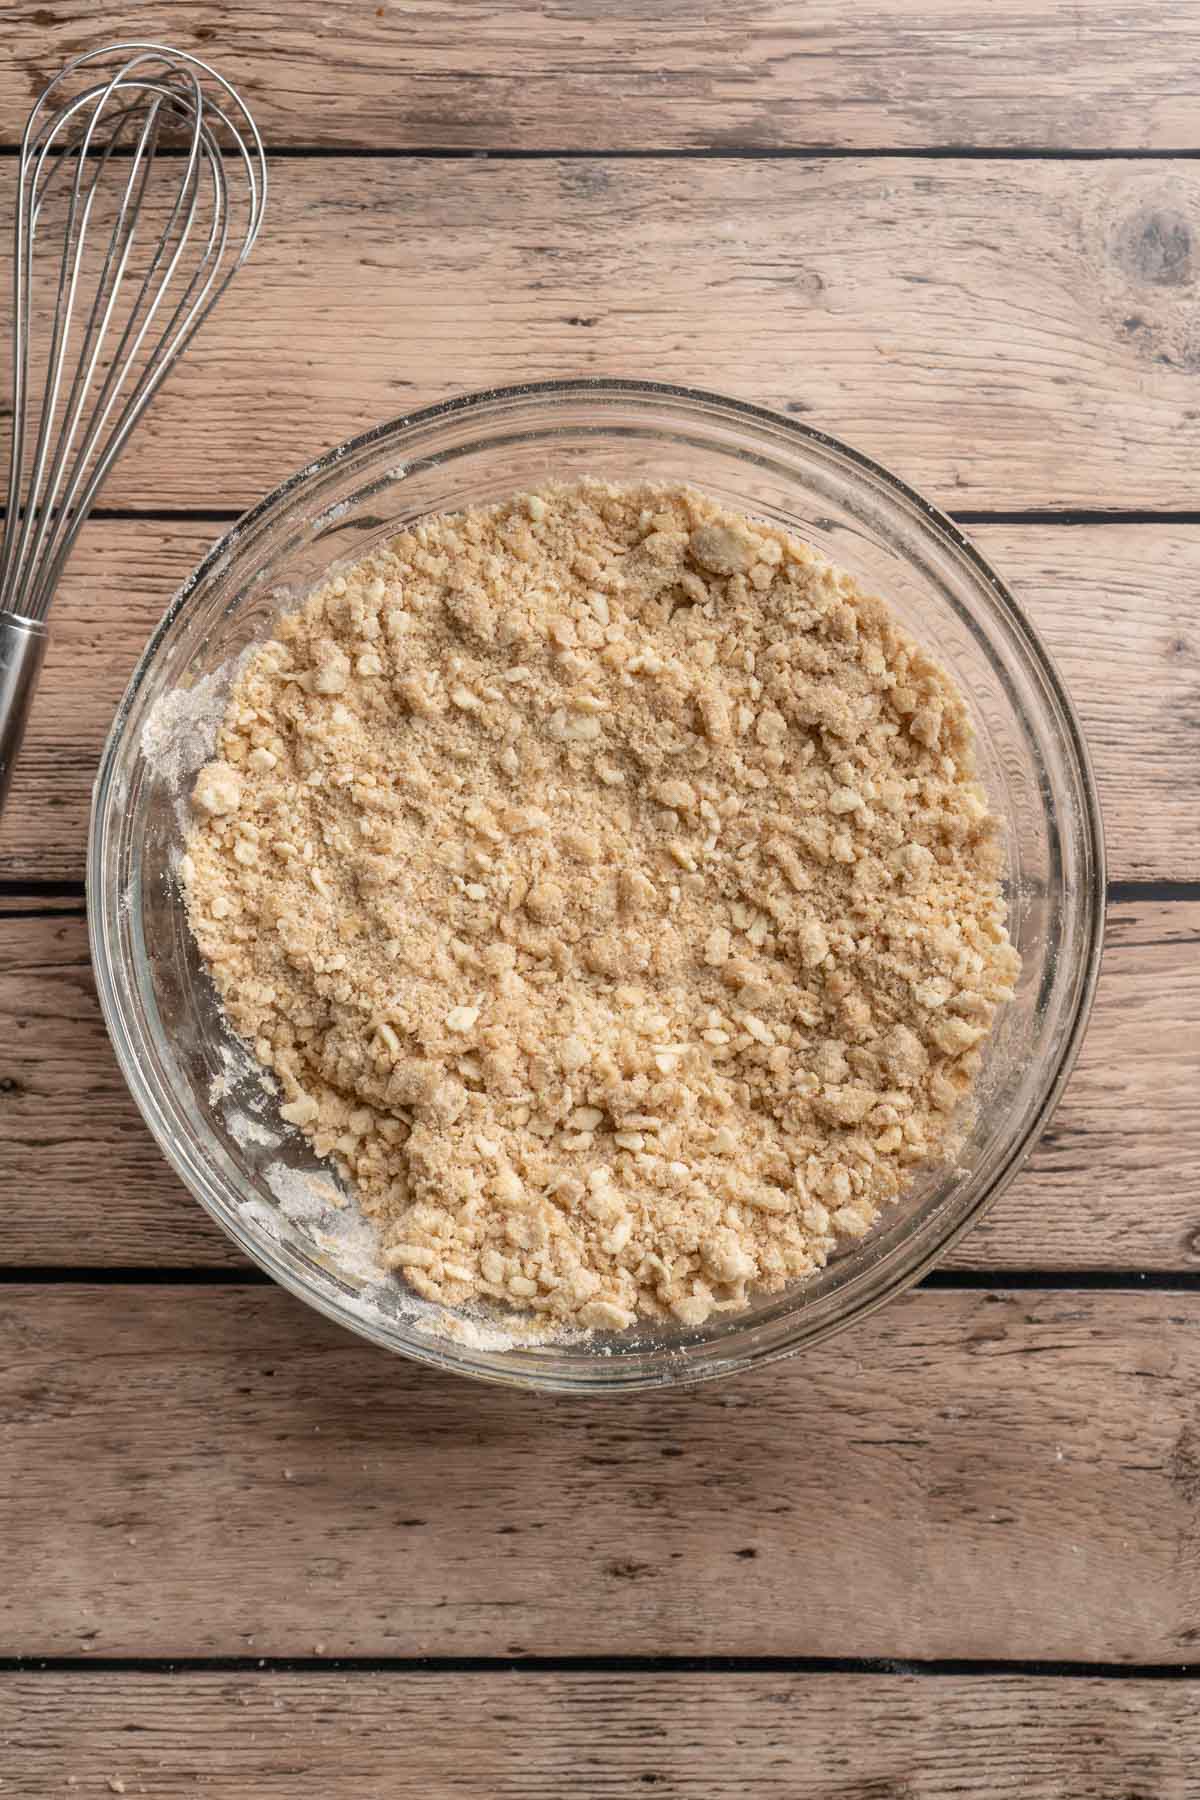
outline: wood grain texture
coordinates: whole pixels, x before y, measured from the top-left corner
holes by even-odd
[[[1196,143],[1194,11],[1175,0],[1141,0],[1136,9],[1002,0],[981,9],[962,0],[869,0],[849,12],[831,0],[732,0],[717,11],[672,0],[559,0],[551,7],[518,0],[390,0],[383,5],[327,0],[316,11],[303,0],[275,0],[268,8],[242,0],[143,0],[51,8],[23,0],[8,9],[0,81],[2,138],[13,141],[32,98],[60,64],[83,49],[121,38],[164,39],[211,59],[247,93],[269,142],[346,146],[594,147],[1027,145],[1185,147]]]
[[[477,387],[563,376],[647,376],[710,388],[783,409],[857,445],[948,508],[1195,508],[1200,439],[1200,166],[1192,162],[596,160],[517,163],[469,159],[442,161],[292,161],[275,166],[269,221],[253,257],[142,423],[104,494],[109,506],[243,507],[325,448],[384,419]]]
[[[1088,527],[992,526],[974,528],[978,545],[1014,588],[1059,663],[1076,700],[1095,761],[1105,816],[1110,872],[1115,880],[1200,878],[1200,836],[1194,784],[1200,761],[1200,643],[1196,611],[1200,582],[1200,526],[1105,525]],[[0,835],[0,880],[81,879],[92,781],[110,719],[138,656],[172,593],[220,528],[144,521],[107,522],[87,527],[56,604],[48,659]]]
[[[599,1404],[483,1390],[383,1357],[270,1287],[9,1281],[0,1298],[0,1653],[78,1658],[77,1671],[0,1672],[0,1788],[35,1799],[68,1791],[281,1800],[665,1795],[840,1800],[1182,1800],[1195,1789],[1197,1681],[759,1674],[254,1670],[253,1658],[697,1655],[1056,1659],[1195,1665],[1200,1637],[1200,1324],[1191,1292],[923,1290],[803,1359],[718,1388]],[[272,143],[329,149],[500,148],[510,159],[277,159],[267,236],[104,496],[114,508],[239,508],[326,445],[380,419],[471,388],[555,375],[646,374],[742,394],[847,437],[952,509],[1195,509],[1200,427],[1200,167],[1192,160],[1005,161],[993,148],[1196,149],[1198,18],[1181,0],[1082,8],[1073,0],[862,0],[730,0],[718,17],[679,0],[322,0],[17,4],[0,10],[0,145],[15,141],[31,97],[66,56],[113,36],[167,37],[210,57],[245,88]],[[19,883],[76,881],[99,740],[142,639],[208,536],[202,525],[97,522],[59,599],[56,640],[0,855],[0,1265],[227,1265],[236,1256],[166,1169],[121,1084],[96,1010],[82,921],[69,896],[22,897]],[[953,1260],[956,1268],[1200,1268],[1200,904],[1144,892],[1115,906],[1097,1014],[1065,1102],[1027,1170]],[[1198,880],[1196,526],[980,532],[1045,632],[1079,698],[1100,773],[1118,881]],[[237,1672],[88,1670],[94,1656],[236,1657]],[[982,159],[857,154],[977,145]],[[708,153],[693,161],[625,157],[643,149]]]
[[[1110,919],[1109,945],[1092,1023],[1064,1100],[1027,1167],[986,1219],[947,1259],[951,1268],[1194,1269],[1200,1266],[1200,937],[1200,903],[1139,902],[1115,906]],[[83,920],[74,916],[20,917],[0,917],[0,1157],[5,1193],[0,1262],[15,1266],[229,1266],[241,1258],[178,1182],[145,1129],[115,1064],[95,999]]]
[[[701,1654],[1189,1661],[1200,1639],[1200,1441],[1195,1424],[1200,1318],[1190,1297],[1124,1293],[916,1293],[796,1361],[689,1392],[576,1400],[481,1388],[387,1356],[334,1327],[276,1288],[33,1287],[0,1292],[0,1408],[5,1424],[0,1622],[9,1654],[152,1656],[308,1653],[320,1641],[331,1656]]]
[[[7,1782],[22,1800],[60,1800],[71,1777],[84,1795],[120,1779],[127,1794],[191,1800],[197,1791],[221,1800],[531,1800],[610,1800],[646,1791],[668,1800],[912,1800],[994,1800],[1018,1789],[1024,1800],[1187,1800],[1200,1744],[1195,1682],[939,1678],[893,1675],[487,1674],[194,1673],[168,1675],[45,1674],[0,1679],[0,1726]]]

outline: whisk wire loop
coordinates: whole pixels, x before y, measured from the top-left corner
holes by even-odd
[[[79,530],[109,471],[158,388],[248,255],[261,226],[268,182],[261,136],[241,96],[208,63],[160,44],[128,42],[78,56],[48,85],[29,116],[19,158],[15,229],[13,419],[4,534],[0,554],[0,611],[43,620]],[[65,206],[54,293],[42,354],[35,359],[38,245],[54,206]],[[72,97],[64,97],[72,76],[82,69],[121,58],[119,66]],[[29,417],[40,391],[37,423]]]
[[[60,386],[68,353],[87,231],[97,188],[115,147],[115,138],[102,147],[94,166],[86,161],[100,112],[92,115],[75,160],[40,418],[18,558],[36,563],[50,530],[61,485],[133,245],[138,212],[150,178],[159,110],[157,102],[145,119],[127,177],[84,331],[50,469],[46,474],[46,458],[58,412]],[[93,430],[80,453],[86,457],[104,423],[106,397],[122,377],[122,357],[136,313],[136,303],[111,360],[107,379],[98,397]],[[54,140],[41,145],[26,198],[31,239],[45,196],[39,197],[38,182]],[[83,177],[89,166],[93,171],[85,193]],[[63,163],[58,160],[51,165],[52,176]]]

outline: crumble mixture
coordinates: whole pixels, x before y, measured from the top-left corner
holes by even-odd
[[[959,691],[878,600],[800,541],[687,489],[583,482],[416,524],[282,618],[236,680],[212,760],[194,783],[195,822],[181,866],[191,924],[232,1023],[283,1088],[282,1116],[335,1161],[379,1231],[386,1261],[426,1298],[449,1305],[485,1300],[582,1328],[623,1329],[641,1315],[693,1325],[822,1267],[838,1240],[861,1238],[923,1162],[952,1154],[983,1042],[1020,966],[1006,935],[996,823],[973,773],[972,733]]]

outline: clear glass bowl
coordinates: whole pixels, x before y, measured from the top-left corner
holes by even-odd
[[[193,1193],[249,1257],[314,1307],[377,1343],[444,1369],[510,1383],[572,1391],[629,1389],[703,1379],[771,1360],[827,1337],[912,1284],[977,1220],[1011,1180],[1055,1106],[1080,1042],[1097,974],[1105,903],[1102,832],[1093,780],[1078,723],[1055,667],[1012,596],[958,529],[901,482],[839,442],[775,414],[721,397],[649,383],[578,380],[477,394],[384,425],[334,450],[286,482],[229,531],[176,596],[140,661],[108,737],[95,788],[88,872],[89,917],[99,995],[123,1073],[156,1139]],[[972,705],[983,781],[1007,824],[1010,930],[1024,960],[1019,990],[989,1044],[974,1127],[955,1166],[929,1169],[868,1238],[840,1255],[818,1276],[693,1331],[634,1328],[619,1336],[548,1345],[513,1343],[500,1328],[469,1326],[453,1339],[433,1330],[433,1309],[381,1275],[353,1209],[324,1203],[338,1181],[264,1104],[251,1061],[228,1032],[188,931],[176,878],[191,775],[208,754],[217,711],[239,654],[335,563],[352,562],[419,515],[488,501],[571,474],[687,481],[732,506],[784,524],[888,598],[915,635],[950,667]]]

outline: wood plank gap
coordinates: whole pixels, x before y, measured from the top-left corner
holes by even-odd
[[[272,1277],[254,1265],[248,1264],[225,1266],[193,1265],[156,1267],[152,1265],[0,1265],[0,1288],[31,1285],[97,1287],[256,1287],[270,1285]]]
[[[220,1673],[307,1674],[314,1673],[452,1675],[644,1674],[648,1675],[831,1674],[946,1677],[1016,1677],[1131,1680],[1200,1681],[1200,1663],[1127,1663],[1010,1659],[949,1659],[861,1658],[830,1656],[612,1656],[430,1657],[426,1658],[306,1656],[94,1657],[42,1657],[0,1656],[0,1674],[177,1675]]]
[[[70,918],[84,916],[85,909],[82,904],[78,906],[50,905],[32,905],[10,904],[4,896],[0,896],[2,907],[0,915],[4,922]]]
[[[939,1292],[1051,1292],[1065,1295],[1076,1291],[1129,1292],[1200,1293],[1200,1270],[1027,1269],[999,1267],[962,1270],[937,1268],[914,1284],[915,1289]],[[228,1266],[208,1266],[0,1264],[0,1287],[21,1288],[41,1285],[61,1287],[264,1287],[274,1279],[251,1263]]]
[[[1106,891],[1107,906],[1145,902],[1178,903],[1194,903],[1200,900],[1200,880],[1152,880],[1140,881],[1135,879],[1108,883]]]
[[[1200,1293],[1200,1272],[1193,1270],[1022,1269],[997,1267],[967,1270],[935,1269],[915,1284],[915,1288],[933,1291],[1043,1291],[1065,1293],[1073,1291],[1137,1292],[1148,1291]]]
[[[94,507],[88,516],[91,522],[125,522],[192,523],[200,525],[234,523],[244,515],[247,507],[148,508]],[[5,508],[0,505],[0,522],[5,518]]]
[[[951,511],[946,515],[959,526],[1010,526],[1014,527],[1061,526],[1065,527],[1139,525],[1183,526],[1200,524],[1200,510],[1106,509],[1073,509],[1017,509],[1013,510],[973,509]]]
[[[514,162],[615,160],[675,162],[782,161],[828,160],[859,161],[898,159],[917,161],[1021,161],[1072,162],[1200,160],[1200,148],[1189,146],[1163,148],[1085,148],[1081,147],[940,145],[859,147],[817,143],[800,146],[737,145],[664,147],[647,146],[600,148],[425,145],[417,146],[266,144],[267,158],[283,161],[495,161]],[[0,158],[15,159],[21,154],[19,142],[0,143]],[[184,148],[165,146],[155,151],[158,158],[171,159],[188,154]]]
[[[82,911],[86,895],[85,883],[77,880],[41,880],[34,878],[0,879],[0,900],[27,900],[32,901],[57,899],[78,900]]]

